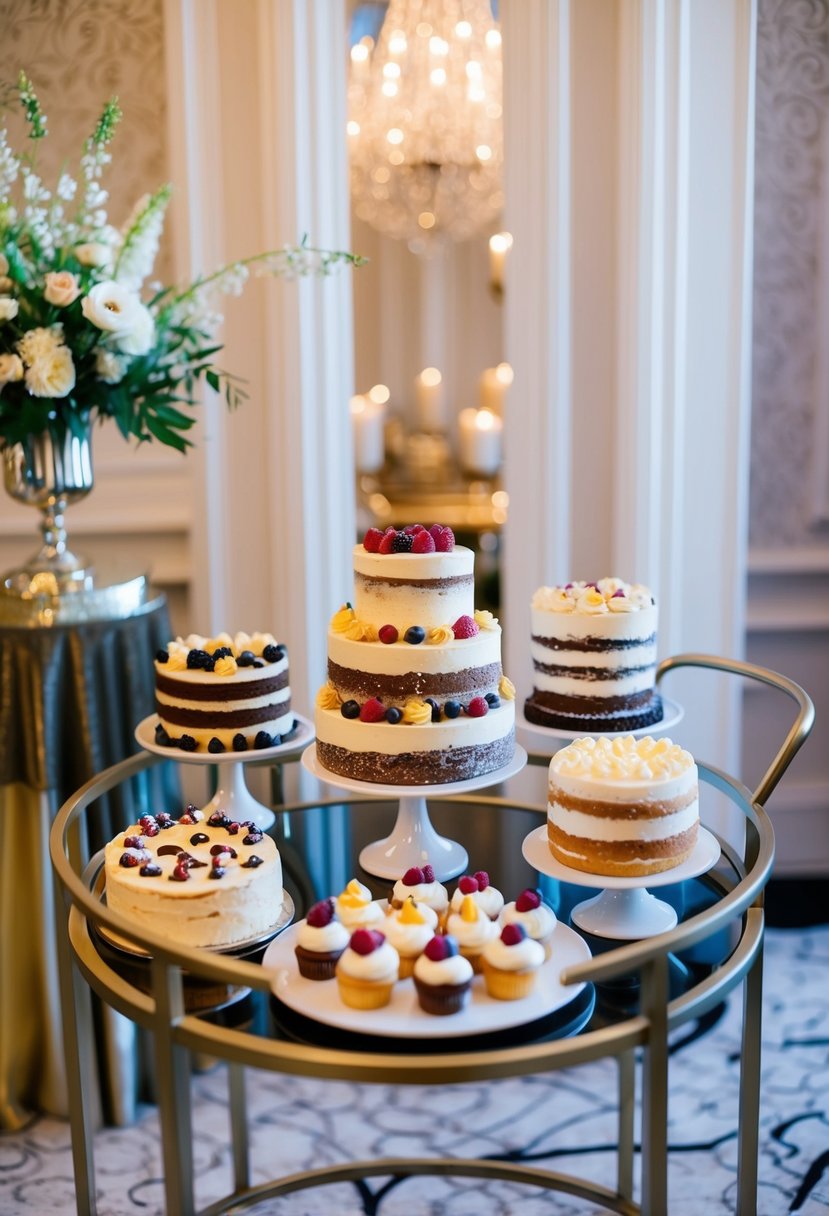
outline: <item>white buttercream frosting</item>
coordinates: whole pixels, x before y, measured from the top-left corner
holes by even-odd
[[[392,976],[396,976],[399,968],[399,954],[389,942],[384,940],[378,948],[367,954],[360,954],[349,946],[344,951],[337,963],[337,970],[353,977],[368,980],[387,980]]]
[[[348,944],[351,935],[348,930],[341,922],[334,918],[327,924],[323,926],[315,926],[308,924],[307,920],[303,920],[297,927],[297,944],[309,951],[323,953],[342,951]]]
[[[443,913],[448,906],[448,893],[445,886],[436,880],[430,883],[420,883],[413,886],[407,886],[401,878],[393,886],[393,900],[402,904],[410,895],[417,904],[425,904],[439,914]]]
[[[483,890],[470,892],[472,898],[484,914],[493,920],[497,918],[504,905],[504,897],[498,889],[490,885]],[[465,897],[464,892],[458,887],[453,894],[450,904],[451,911],[459,911]]]
[[[696,779],[696,766],[689,752],[665,737],[655,740],[652,736],[636,739],[631,735],[614,737],[584,738],[575,740],[554,755],[549,766],[551,785],[561,778],[573,777],[588,778],[597,783],[636,785],[643,783],[668,783],[691,773]]]
[[[465,898],[461,911],[450,913],[447,922],[447,932],[456,938],[460,946],[469,949],[477,950],[483,948],[499,931],[497,923],[489,918],[475,903],[474,897],[470,895]],[[470,906],[464,902],[468,898],[475,912],[474,917],[463,911]]]
[[[543,586],[537,589],[532,598],[531,607],[547,612],[582,613],[594,615],[606,612],[636,612],[653,606],[653,598],[650,589],[641,584],[630,584],[616,577],[600,579],[596,584],[578,581],[558,586]]]
[[[504,906],[500,918],[500,924],[518,923],[523,926],[528,936],[536,940],[548,938],[555,929],[557,921],[554,913],[550,907],[542,902],[537,908],[524,911],[519,911],[516,907],[514,900]]]
[[[425,954],[420,954],[414,965],[414,974],[416,978],[425,984],[436,986],[445,985],[460,985],[469,982],[473,975],[473,969],[470,961],[459,954],[437,961],[431,959]]]
[[[484,948],[483,955],[486,961],[495,968],[505,971],[516,971],[539,967],[544,961],[545,956],[544,947],[537,941],[528,936],[524,937],[521,941],[512,945],[506,945],[499,936],[490,941]]]

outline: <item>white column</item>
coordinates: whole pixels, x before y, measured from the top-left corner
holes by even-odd
[[[196,451],[187,456],[198,469],[194,554],[193,623],[206,630],[222,628],[271,629],[290,645],[295,708],[306,714],[325,671],[326,620],[349,592],[355,521],[353,469],[348,401],[353,391],[352,272],[346,267],[325,278],[249,282],[242,300],[228,300],[220,363],[247,379],[250,398],[232,417],[208,392]],[[309,237],[311,245],[341,249],[349,248],[345,76],[346,48],[345,5],[324,0],[261,0],[243,7],[226,0],[166,0],[175,177],[185,170],[186,192],[177,234],[195,269],[210,269],[227,261]]]
[[[570,558],[570,435],[571,431],[570,290],[569,0],[505,0],[501,8],[504,66],[505,228],[513,234],[514,244],[507,262],[505,289],[505,357],[515,371],[510,393],[510,424],[505,431],[505,484],[511,504],[504,539],[503,597],[505,622],[505,667],[520,690],[530,688],[531,664],[529,653],[529,601],[538,584],[568,578]]]

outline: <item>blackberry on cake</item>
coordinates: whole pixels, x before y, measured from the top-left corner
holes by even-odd
[[[405,785],[443,784],[489,773],[508,764],[514,753],[514,688],[501,669],[501,628],[491,613],[474,610],[474,553],[456,544],[450,527],[413,524],[401,529],[370,529],[353,551],[354,596],[333,615],[328,634],[328,681],[317,694],[315,718],[317,758],[322,766],[342,776],[371,782]]]
[[[533,665],[533,691],[525,701],[524,714],[528,722],[551,728],[588,733],[633,731],[661,722],[664,709],[655,685],[658,609],[649,588],[616,578],[605,578],[595,582],[573,582],[560,586],[538,588],[531,602],[531,654]]]
[[[269,633],[238,633],[233,637],[224,632],[213,639],[194,634],[170,642],[155,655],[155,705],[159,720],[155,739],[164,746],[214,754],[264,749],[276,745],[293,730],[293,719],[287,648]]]
[[[667,738],[621,736],[614,738],[582,738],[555,753],[549,766],[547,832],[550,850],[559,863],[595,875],[636,876],[666,871],[679,865],[689,857],[696,844],[699,825],[698,769],[691,754]]]

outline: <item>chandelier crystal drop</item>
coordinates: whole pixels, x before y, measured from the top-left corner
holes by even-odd
[[[488,0],[391,0],[375,47],[369,37],[352,46],[349,85],[349,150],[352,199],[357,216],[387,236],[408,241],[415,251],[424,251],[435,237],[445,236],[460,242],[493,227],[503,207],[502,174],[503,155],[501,37]]]

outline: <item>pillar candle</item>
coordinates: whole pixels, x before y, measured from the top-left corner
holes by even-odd
[[[356,395],[349,400],[353,431],[355,466],[358,473],[373,473],[382,468],[385,458],[384,445],[385,405],[373,400],[364,395]]]
[[[443,385],[440,371],[435,368],[425,368],[415,379],[415,415],[418,429],[424,431],[442,430],[445,426]]]
[[[493,476],[501,466],[502,421],[489,409],[476,410],[471,407],[462,411],[459,416],[459,455],[461,465],[466,472],[479,474],[483,476]]]

